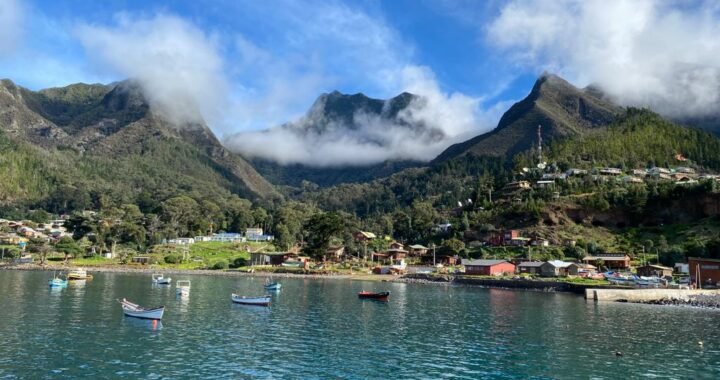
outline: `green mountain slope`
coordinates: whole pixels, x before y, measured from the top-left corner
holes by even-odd
[[[561,78],[550,74],[545,74],[538,79],[529,95],[521,101],[513,105],[501,118],[496,129],[490,132],[450,147],[435,159],[434,162],[441,162],[465,155],[488,156],[513,155],[529,148],[537,141],[537,127],[542,125],[542,136],[545,142],[560,138],[581,135],[593,128],[611,123],[622,112],[622,108],[600,98],[591,90],[582,90],[573,86]]]
[[[50,210],[63,211],[67,208],[89,208],[102,206],[103,199],[118,203],[136,203],[148,194],[158,201],[177,194],[193,194],[211,197],[228,197],[233,194],[250,199],[272,199],[280,197],[275,189],[241,157],[226,150],[204,124],[174,126],[151,112],[138,86],[128,81],[108,86],[76,84],[65,88],[31,91],[5,80],[0,83],[0,176],[6,180],[0,188],[0,200],[6,204],[46,205]],[[65,199],[74,196],[77,200]]]

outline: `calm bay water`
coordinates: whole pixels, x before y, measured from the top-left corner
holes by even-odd
[[[248,295],[263,295],[263,278],[172,275],[174,281],[187,278],[193,282],[189,298],[175,298],[175,287],[152,287],[150,275],[98,273],[87,284],[53,291],[46,284],[53,274],[46,272],[0,271],[0,378],[309,378],[456,378],[467,379],[492,378],[720,378],[720,311],[630,304],[594,304],[574,295],[444,286],[307,279],[280,279],[284,289],[275,295],[270,309],[233,305],[229,298],[233,290]],[[167,305],[162,324],[123,317],[116,299],[124,297],[145,306]],[[357,300],[357,290],[391,290],[391,300],[387,303]]]

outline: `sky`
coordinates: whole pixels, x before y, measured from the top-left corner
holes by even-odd
[[[0,0],[0,76],[34,90],[77,83],[109,83],[130,78],[140,81],[153,108],[176,122],[205,121],[228,147],[246,155],[321,166],[374,163],[390,159],[430,160],[449,145],[491,130],[505,110],[526,95],[539,75],[546,71],[558,74],[579,87],[595,83],[620,104],[651,107],[669,116],[703,116],[717,111],[720,98],[720,72],[717,59],[720,53],[720,1],[590,0],[475,0],[239,1],[226,0],[157,2],[147,0],[85,1]],[[422,122],[437,134],[418,136],[399,125],[382,125],[369,121],[366,134],[303,135],[279,125],[308,122],[306,112],[320,94],[335,90],[351,94],[359,92],[384,100],[407,90],[424,98],[404,115],[407,121]]]

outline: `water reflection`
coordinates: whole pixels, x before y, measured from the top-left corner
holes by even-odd
[[[130,317],[124,316],[122,320],[122,323],[127,326],[132,328],[143,329],[154,331],[160,331],[163,327],[162,321],[158,320],[153,320],[137,318]]]

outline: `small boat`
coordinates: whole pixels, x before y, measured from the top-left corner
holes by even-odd
[[[71,281],[78,280],[89,280],[93,278],[93,276],[88,274],[84,268],[77,268],[70,271],[69,272],[67,276],[67,279]]]
[[[280,290],[281,288],[281,284],[276,282],[269,282],[264,285],[264,286],[266,290]]]
[[[234,303],[246,305],[261,306],[269,306],[270,304],[271,297],[268,295],[256,297],[251,297],[241,296],[234,293],[231,295],[231,299]]]
[[[383,301],[388,301],[388,298],[390,294],[390,292],[374,292],[362,291],[358,293],[358,297],[361,299],[369,299]]]
[[[157,274],[152,274],[152,280],[153,284],[162,285],[170,285],[171,281],[171,277],[165,278],[163,274],[161,274],[155,273]]]
[[[56,276],[54,278],[48,281],[49,286],[52,288],[56,288],[67,287],[68,283],[68,280],[65,280]]]
[[[153,308],[145,308],[124,299],[119,300],[125,316],[133,317],[137,318],[158,320],[162,319],[164,312],[164,306]]]
[[[188,280],[178,280],[176,283],[176,294],[179,296],[189,296],[191,286],[191,282]]]

